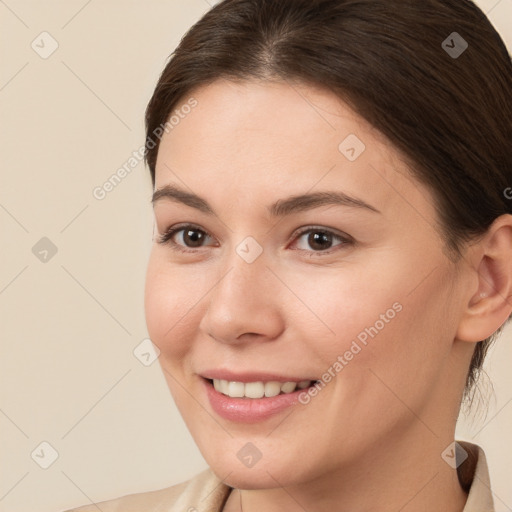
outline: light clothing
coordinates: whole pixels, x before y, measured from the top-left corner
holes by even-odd
[[[232,488],[223,483],[211,470],[207,469],[188,481],[164,489],[127,495],[119,498],[73,509],[65,512],[118,512],[221,512]],[[490,485],[488,468],[484,451],[477,445],[462,441],[456,441],[467,451],[475,454],[476,461],[470,457],[467,465],[463,464],[469,477],[473,476],[466,504],[462,512],[494,512],[493,500]]]

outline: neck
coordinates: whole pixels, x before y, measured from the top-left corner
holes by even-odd
[[[288,512],[303,512],[307,510],[347,512],[355,510],[362,512],[423,512],[440,509],[446,512],[462,512],[466,502],[467,496],[460,485],[456,470],[451,467],[441,458],[441,454],[452,441],[448,438],[441,440],[423,430],[417,443],[402,439],[374,450],[367,457],[360,457],[356,463],[351,463],[349,467],[331,471],[319,476],[314,480],[270,489],[246,490],[231,492],[223,512],[254,512],[262,510],[269,512],[276,512],[284,510]]]

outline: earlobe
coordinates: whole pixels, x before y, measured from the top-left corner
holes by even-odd
[[[505,323],[512,311],[512,215],[506,214],[496,219],[482,238],[473,248],[478,256],[474,270],[478,281],[477,290],[470,296],[465,310],[458,327],[456,338],[463,341],[476,342],[486,339]]]

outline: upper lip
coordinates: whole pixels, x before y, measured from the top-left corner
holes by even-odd
[[[315,378],[288,376],[266,372],[254,371],[249,371],[241,373],[232,371],[227,369],[211,369],[199,373],[199,375],[206,379],[211,379],[231,381],[246,383],[249,382],[260,382],[258,381],[267,382],[273,381],[282,382],[299,382],[308,380],[315,381]]]

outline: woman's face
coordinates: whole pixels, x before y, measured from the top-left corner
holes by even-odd
[[[159,360],[176,404],[208,464],[231,486],[246,488],[272,487],[310,481],[382,453],[404,443],[421,453],[432,443],[449,443],[469,357],[457,353],[454,339],[468,284],[455,274],[435,227],[437,218],[429,191],[410,176],[390,143],[332,94],[310,86],[284,83],[231,82],[220,80],[197,90],[180,104],[171,130],[163,135],[156,164],[155,237],[147,274],[145,305],[149,335],[161,352]],[[312,380],[318,385],[290,392],[295,387],[287,381],[307,387]],[[172,236],[163,237],[172,228],[178,228]]]

